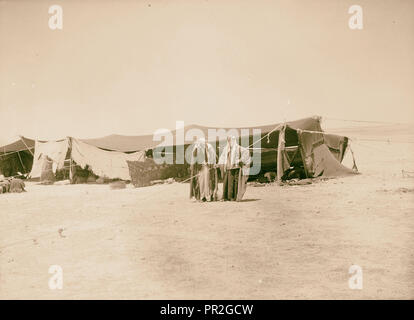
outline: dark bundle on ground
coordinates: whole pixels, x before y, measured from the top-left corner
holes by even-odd
[[[312,184],[312,179],[308,179],[310,178],[306,179],[292,179],[285,182],[285,184],[290,185],[305,185]]]
[[[10,182],[7,180],[2,180],[4,181],[0,181],[0,194],[2,193],[6,193],[10,191]]]
[[[306,179],[306,175],[303,167],[293,167],[295,168],[291,168],[284,172],[284,175],[282,176],[282,180],[285,181],[293,179]]]
[[[265,172],[249,177],[249,181],[252,182],[254,182],[260,184],[265,184],[273,181],[271,180],[272,176],[269,174],[267,174],[271,172]],[[270,181],[269,179],[270,177]]]
[[[25,184],[24,183],[21,179],[13,178],[10,182],[10,192],[13,193],[19,193],[27,191],[23,188],[25,188]]]
[[[55,181],[55,176],[53,172],[53,160],[48,157],[49,156],[43,155],[42,158],[43,161],[41,174],[40,179],[41,184],[53,184]]]
[[[264,175],[264,176],[267,180],[267,182],[273,182],[276,178],[277,175],[276,172],[266,172]]]

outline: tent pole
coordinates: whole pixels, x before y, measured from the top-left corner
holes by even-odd
[[[283,174],[283,168],[282,152],[284,152],[285,142],[285,131],[286,125],[284,125],[281,129],[279,133],[278,141],[277,156],[277,181],[280,182],[281,182]]]
[[[359,172],[356,164],[354,154],[350,145],[346,146],[350,149],[352,155],[353,161],[353,167],[352,169],[357,172]]]
[[[24,165],[20,155],[20,152],[17,152],[19,159],[23,169],[25,172],[26,174],[27,172],[25,171],[27,171]]]
[[[19,136],[21,140],[24,144],[28,150],[32,155],[33,157],[34,155],[23,139],[23,137],[21,136]]]
[[[71,137],[68,137],[69,144],[70,150],[70,164],[69,177],[70,183],[73,183],[73,171],[72,167],[73,163],[72,158],[72,141]]]
[[[301,155],[302,160],[305,173],[306,178],[310,178],[309,177],[308,169],[306,164],[305,153],[302,144],[302,130],[297,130],[298,138],[298,145]]]
[[[70,158],[70,165],[69,178],[71,184],[73,180],[72,162],[72,158]]]

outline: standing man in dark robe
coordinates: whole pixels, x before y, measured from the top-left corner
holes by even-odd
[[[222,199],[225,201],[241,201],[246,190],[251,160],[250,154],[248,149],[240,146],[237,142],[236,138],[233,136],[227,138],[227,144],[221,154],[219,161],[221,167],[223,179],[223,195]]]
[[[214,149],[211,144],[207,143],[204,138],[200,138],[194,146],[191,156],[190,169],[190,174],[191,178],[190,183],[190,199],[194,198],[200,201],[213,201],[217,200],[218,180],[218,176],[216,166],[216,154]]]

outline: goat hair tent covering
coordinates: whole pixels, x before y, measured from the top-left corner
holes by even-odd
[[[144,161],[145,157],[145,151],[140,151],[129,154],[116,151],[109,151],[103,150],[76,139],[72,138],[72,158],[77,164],[83,168],[87,166],[92,170],[92,172],[98,176],[106,177],[110,179],[114,179],[131,180],[127,161]]]
[[[355,173],[353,170],[348,168],[341,164],[348,144],[348,138],[341,136],[323,133],[309,132],[298,130],[298,134],[301,147],[303,151],[303,161],[309,176],[315,177],[319,176],[330,177],[336,177]]]
[[[0,146],[0,173],[7,177],[18,175],[20,171],[20,173],[29,173],[31,169],[33,161],[33,153],[35,141],[24,137],[20,137],[20,139],[14,142],[4,146]]]
[[[253,127],[235,128],[222,128],[191,125],[171,132],[171,140],[165,141],[167,146],[174,146],[172,153],[175,157],[182,149],[187,149],[194,140],[194,131],[201,132],[209,142],[216,142],[216,154],[220,155],[223,147],[220,143],[226,141],[226,136],[220,136],[231,134],[242,138],[241,145],[245,147],[249,144],[251,154],[255,151],[260,153],[260,174],[272,171],[277,171],[278,180],[291,168],[297,168],[304,171],[307,177],[345,175],[354,172],[341,164],[348,146],[348,137],[324,133],[321,127],[321,117],[315,116],[284,123]],[[0,172],[8,176],[22,172],[31,172],[31,177],[39,177],[42,165],[39,158],[40,154],[45,154],[54,161],[54,172],[64,164],[65,150],[70,146],[72,159],[82,167],[88,166],[96,175],[114,179],[131,180],[127,161],[139,162],[144,161],[146,151],[150,158],[155,154],[160,154],[169,151],[163,147],[157,148],[160,143],[153,135],[133,136],[112,135],[95,139],[82,139],[70,138],[56,142],[36,141],[22,137],[14,143],[0,147]],[[209,136],[210,131],[215,132],[221,132],[219,136]],[[255,133],[253,129],[260,129],[260,134]]]
[[[154,137],[151,133],[150,135],[134,136],[114,135],[93,139],[82,139],[81,141],[105,150],[113,150],[125,152],[133,152],[139,150],[152,149],[159,145],[161,141],[155,141]],[[195,125],[188,125],[183,128],[183,134],[186,136],[184,144],[189,144],[194,142],[193,137],[190,133],[195,130],[204,134],[205,139],[211,142],[217,139],[209,139],[209,130],[219,131],[222,130],[236,130],[238,136],[243,136],[242,128],[248,130],[248,135],[251,135],[253,129],[260,129],[262,136],[272,131],[277,127],[281,126],[283,124],[278,123],[269,125],[250,127],[229,128],[210,127]],[[320,117],[315,116],[288,122],[285,123],[291,128],[296,129],[318,131],[322,131],[320,123]],[[174,130],[171,132],[173,137],[173,141],[172,145],[180,145],[177,140],[178,131]],[[278,131],[274,131],[272,136],[278,136]],[[222,137],[220,138],[224,139],[227,137]]]
[[[20,139],[14,142],[4,146],[0,147],[0,154],[7,154],[9,153],[22,151],[33,150],[35,145],[35,140],[30,139],[23,137],[20,138]]]
[[[43,164],[45,160],[43,156],[48,156],[53,162],[52,169],[53,173],[56,173],[56,170],[64,167],[64,163],[69,146],[68,139],[63,139],[65,140],[44,142],[36,141],[35,144],[35,150],[33,164],[32,169],[29,176],[32,178],[39,178],[41,175]]]

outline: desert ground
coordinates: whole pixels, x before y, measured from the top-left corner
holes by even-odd
[[[369,128],[349,128],[336,131],[354,138],[352,146],[361,175],[318,181],[308,185],[284,186],[269,184],[262,186],[249,186],[242,202],[197,203],[189,201],[189,184],[175,183],[142,188],[128,187],[122,190],[110,190],[109,185],[62,185],[46,186],[28,182],[26,194],[0,194],[0,299],[388,299],[414,299],[414,130],[407,126],[373,126]],[[363,289],[354,291],[348,287],[349,266],[358,264],[363,270]],[[63,271],[63,289],[50,290],[48,284],[51,276],[48,272],[50,265],[60,265]],[[410,177],[402,174],[402,170],[413,172]]]

